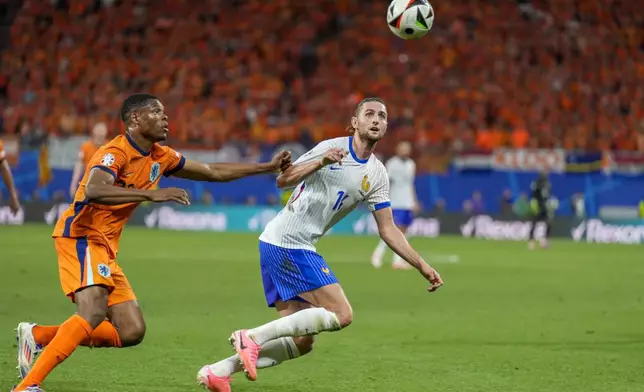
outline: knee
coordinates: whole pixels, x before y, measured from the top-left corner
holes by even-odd
[[[339,309],[334,312],[339,321],[340,325],[341,328],[345,328],[347,327],[352,323],[353,319],[353,311],[351,306],[347,303]]]
[[[130,347],[135,346],[141,343],[144,339],[146,331],[146,326],[143,320],[139,320],[141,321],[132,322],[125,326],[119,327],[119,335],[123,347]]]
[[[302,337],[297,337],[293,338],[293,340],[297,348],[300,355],[304,355],[309,353],[313,350],[314,342],[314,336],[300,336]]]

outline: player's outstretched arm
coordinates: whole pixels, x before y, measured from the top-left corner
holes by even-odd
[[[5,185],[9,193],[10,197],[10,208],[12,213],[16,214],[20,209],[19,201],[13,178],[13,176],[8,162],[0,157],[0,172],[2,176]]]
[[[404,235],[396,226],[393,220],[392,211],[390,207],[376,210],[373,214],[377,223],[380,236],[391,249],[408,263],[414,267],[429,281],[431,285],[427,290],[431,292],[435,291],[442,286],[443,282],[438,272],[428,265],[411,246]]]
[[[176,172],[171,176],[198,181],[221,182],[228,182],[248,176],[252,175],[269,173],[287,169],[291,164],[291,156],[289,151],[282,151],[276,154],[270,162],[260,163],[214,163],[206,164],[190,160],[187,160],[182,168]]]
[[[116,205],[149,201],[158,202],[172,201],[185,205],[190,204],[187,194],[183,189],[173,188],[166,188],[154,190],[144,190],[114,186],[115,179],[114,175],[101,169],[101,167],[94,167],[90,172],[85,191],[85,195],[88,202],[107,205]]]
[[[335,163],[341,164],[342,159],[347,156],[347,151],[339,148],[330,148],[318,159],[307,159],[305,158],[303,162],[291,166],[284,170],[277,179],[277,184],[278,188],[288,188],[293,187],[300,183],[307,177],[325,166]]]

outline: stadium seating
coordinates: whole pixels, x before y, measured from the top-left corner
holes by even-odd
[[[65,1],[24,1],[11,26],[11,45],[3,51],[0,93],[4,95],[3,132],[13,133],[22,118],[54,135],[85,134],[97,120],[107,121],[115,134],[122,129],[118,117],[119,105],[128,93],[146,90],[161,97],[168,108],[174,145],[215,148],[232,139],[266,145],[298,139],[302,133],[317,139],[342,135],[354,105],[365,95],[380,95],[388,101],[393,138],[414,140],[417,146],[438,153],[454,149],[492,149],[497,146],[562,147],[579,150],[644,150],[644,32],[637,1],[514,1],[506,0],[437,2],[435,26],[429,36],[415,42],[402,41],[390,33],[384,21],[385,1],[319,0],[295,1],[191,1],[159,0],[154,2],[69,0]]]

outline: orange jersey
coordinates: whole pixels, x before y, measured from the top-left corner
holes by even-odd
[[[97,146],[92,140],[88,140],[82,144],[80,150],[79,155],[83,162],[83,167],[87,167],[94,154],[99,150],[100,146]]]
[[[158,183],[162,174],[167,176],[181,169],[185,162],[185,158],[179,153],[170,148],[156,144],[147,152],[138,147],[129,136],[125,135],[117,137],[100,148],[91,159],[77,190],[74,201],[57,222],[52,237],[82,238],[105,245],[109,249],[110,255],[113,259],[118,251],[118,244],[123,227],[139,203],[131,203],[113,206],[88,203],[85,196],[85,189],[91,169],[97,168],[115,176],[114,186],[118,186],[137,189],[154,189]]]

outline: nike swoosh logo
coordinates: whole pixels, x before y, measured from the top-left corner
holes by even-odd
[[[343,170],[343,168],[330,166],[329,169],[333,171],[338,170]]]
[[[134,172],[128,172],[124,174],[124,177],[128,177],[132,175]]]
[[[244,344],[243,339],[241,332],[239,335],[240,347],[241,350],[244,350],[248,347]]]

